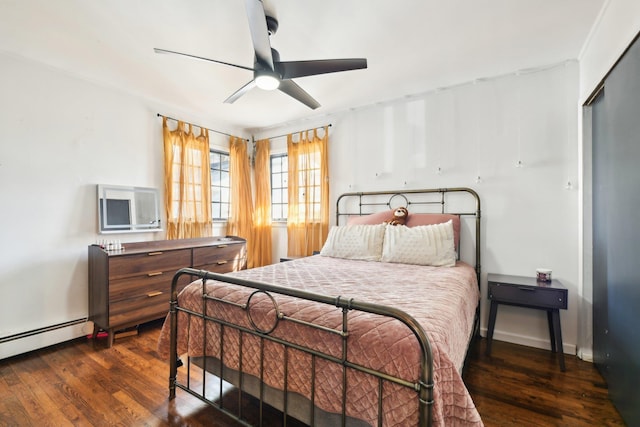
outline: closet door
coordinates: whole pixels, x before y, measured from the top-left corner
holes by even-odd
[[[594,362],[607,381],[609,377],[609,359],[610,355],[609,340],[607,274],[608,248],[608,230],[610,225],[607,214],[609,211],[607,198],[611,187],[608,176],[609,164],[609,151],[610,145],[604,142],[609,140],[606,112],[604,105],[605,91],[601,90],[598,96],[592,104],[592,145],[593,213],[593,356]]]
[[[605,80],[604,92],[592,107],[593,125],[593,182],[594,290],[594,358],[607,381],[611,398],[628,425],[640,425],[640,393],[637,385],[640,380],[640,155],[640,42],[636,41],[621,59]]]

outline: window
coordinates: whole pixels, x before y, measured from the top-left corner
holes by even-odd
[[[298,168],[298,222],[303,223],[309,221],[314,222],[320,220],[321,206],[321,189],[320,152],[318,151],[311,152],[299,155]]]
[[[286,221],[288,214],[288,158],[287,154],[279,154],[270,156],[271,184],[271,204],[272,220],[279,221]]]
[[[211,192],[212,214],[213,220],[227,220],[229,216],[229,196],[230,192],[229,173],[229,154],[217,151],[211,150],[210,155],[211,183]]]
[[[298,168],[299,182],[298,212],[301,222],[308,216],[304,209],[309,208],[313,210],[307,214],[312,218],[319,218],[321,206],[320,199],[320,153],[313,153],[309,156],[310,162],[304,161],[305,157],[300,156]],[[288,217],[288,154],[271,155],[271,190],[272,212],[272,220],[277,221],[286,221]]]

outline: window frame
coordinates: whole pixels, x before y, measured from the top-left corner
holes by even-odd
[[[288,218],[288,153],[284,152],[285,153],[271,154],[270,157],[270,161],[269,165],[270,169],[270,180],[271,202],[271,220],[274,222],[281,222],[286,223]],[[283,158],[287,158],[287,167],[283,169],[281,164],[280,172],[274,172],[274,160],[279,159],[281,163]],[[280,202],[275,202],[274,191],[280,191]],[[279,186],[274,186],[274,175],[278,176]],[[277,217],[274,215],[277,211],[282,212],[284,216]],[[283,184],[282,176],[286,174],[286,183]],[[280,209],[273,209],[277,204]]]
[[[219,149],[210,148],[210,169],[211,181],[210,185],[211,197],[211,210],[212,220],[215,222],[224,222],[228,221],[230,213],[230,176],[229,172],[230,158],[230,153]],[[227,167],[225,171],[221,166],[216,169],[213,166],[213,154],[226,157],[226,161]],[[219,184],[214,184],[214,172],[218,172],[220,177]],[[214,188],[217,188],[220,195],[220,199],[214,199]],[[215,203],[220,205],[220,216],[216,216],[217,211],[214,207]],[[227,185],[222,185],[223,179],[223,173],[227,173]],[[223,202],[222,198],[225,191],[227,195],[227,200]],[[221,157],[220,165],[225,164],[224,159]],[[222,215],[225,211],[224,207],[226,204],[226,217]]]

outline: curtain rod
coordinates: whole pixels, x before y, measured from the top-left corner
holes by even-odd
[[[231,137],[238,137],[234,135],[233,135],[220,131],[208,128],[197,124],[186,122],[182,120],[177,119],[157,113],[158,118],[159,117],[164,117],[171,120],[178,121],[182,121],[189,124],[193,126],[196,126],[200,128],[206,129],[209,131],[224,135]],[[245,141],[249,142],[249,139],[243,138],[239,138]]]
[[[296,132],[291,132],[288,134],[286,134],[275,136],[264,138],[260,138],[263,139],[272,139],[284,137],[289,135],[290,134],[305,132],[318,129],[325,127],[331,127],[332,125],[330,122],[328,125],[320,126],[303,130],[295,131]]]

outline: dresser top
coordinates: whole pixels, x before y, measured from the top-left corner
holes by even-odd
[[[175,250],[201,247],[214,246],[246,243],[245,239],[234,236],[218,236],[214,237],[210,237],[183,239],[138,242],[122,243],[123,250],[111,251],[104,250],[104,252],[110,256],[118,256],[145,253],[152,251]]]

